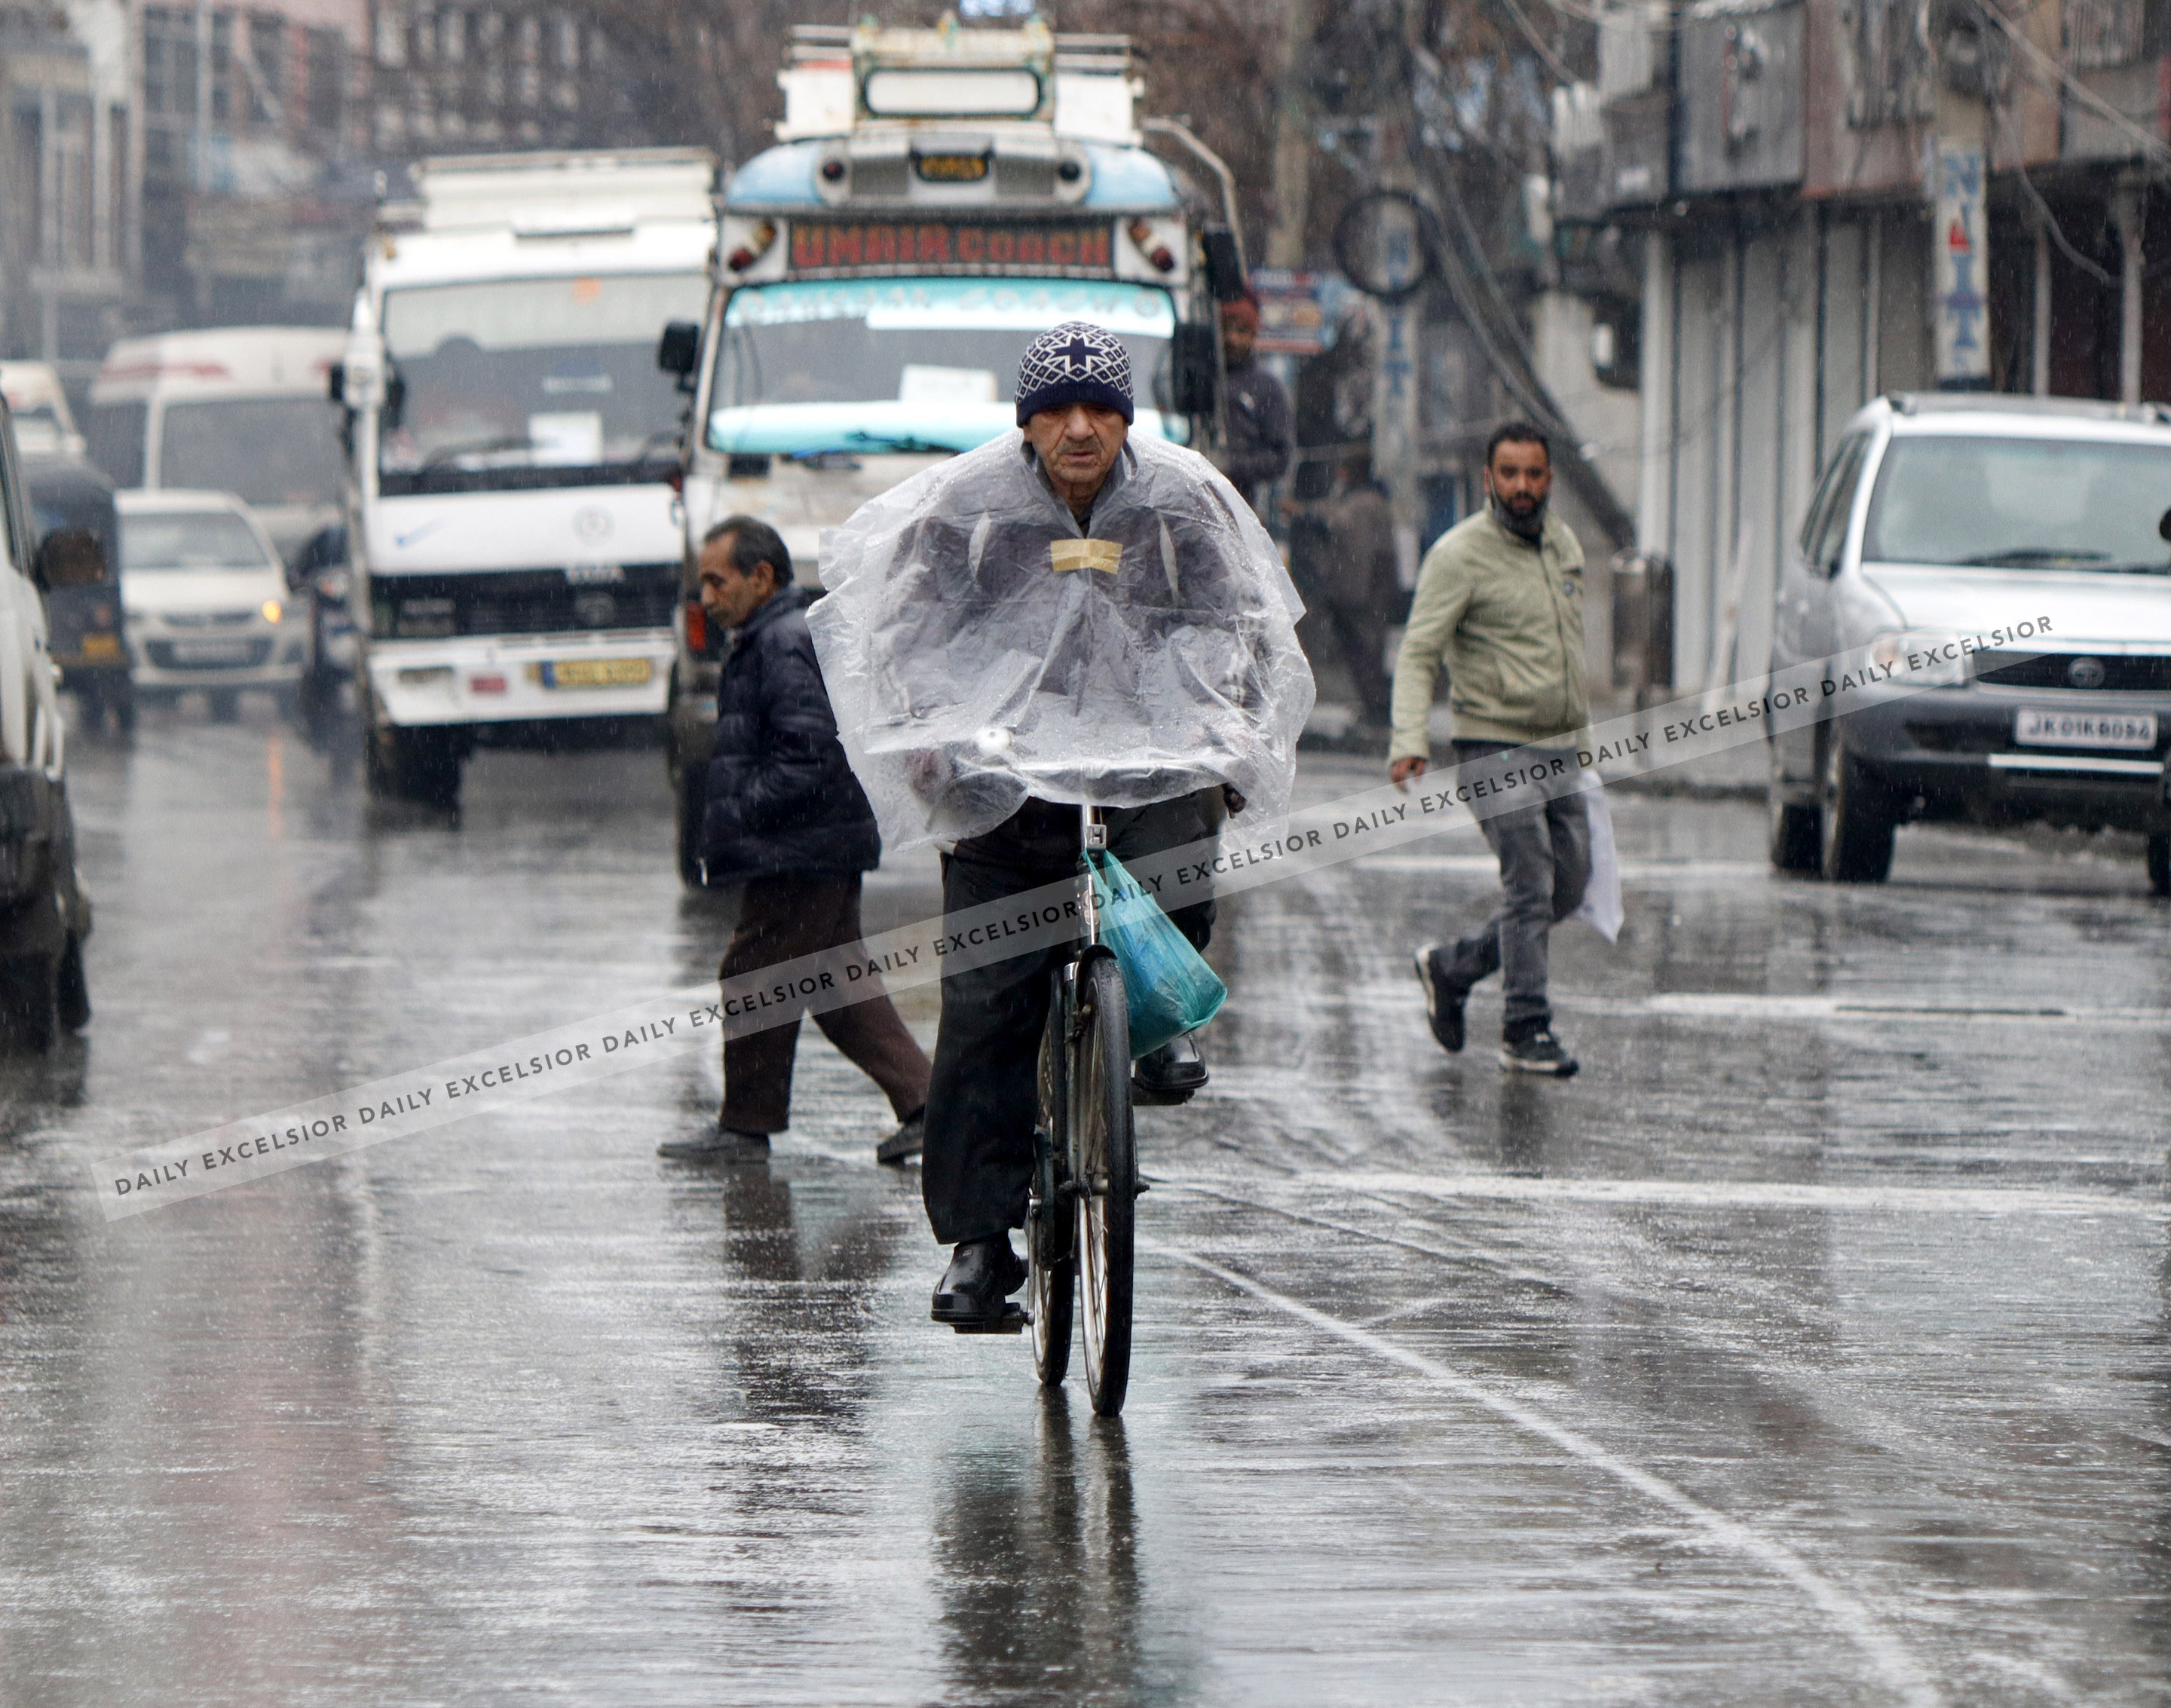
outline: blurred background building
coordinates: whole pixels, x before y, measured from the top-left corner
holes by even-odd
[[[1559,441],[1563,506],[1590,551],[1593,674],[1614,672],[1605,560],[1622,548],[1671,565],[1673,620],[1662,673],[1683,685],[1752,672],[1763,656],[1772,574],[1848,412],[1876,392],[1944,385],[2130,399],[2171,395],[2171,0],[1059,0],[1064,29],[1128,32],[1138,43],[1148,112],[1183,120],[1233,170],[1268,321],[1262,345],[1294,389],[1304,452],[1283,495],[1310,496],[1348,444],[1367,444],[1391,493],[1407,576],[1423,546],[1478,502],[1476,447],[1503,415],[1536,417]],[[439,5],[432,0],[263,0],[246,5],[54,0],[0,6],[0,355],[49,359],[79,386],[114,336],[172,326],[341,320],[375,195],[422,154],[465,151],[696,142],[741,159],[768,141],[789,24],[851,21],[846,0],[598,0],[588,5]],[[964,0],[965,21],[1016,21],[1019,0]],[[933,22],[943,7],[892,0],[874,8],[893,22]]]

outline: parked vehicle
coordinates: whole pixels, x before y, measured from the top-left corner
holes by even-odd
[[[0,393],[13,413],[19,451],[25,458],[54,457],[77,458],[85,454],[85,439],[78,430],[62,383],[53,366],[41,361],[0,361]]]
[[[228,493],[168,490],[118,493],[123,592],[135,693],[139,699],[169,699],[193,688],[207,692],[214,720],[233,721],[244,688],[271,689],[290,712],[308,660],[308,621],[290,598],[283,565],[263,527],[240,498]]]
[[[83,947],[93,929],[92,907],[77,872],[75,827],[67,789],[65,731],[49,652],[44,602],[36,582],[35,527],[10,411],[0,399],[0,1021],[11,1041],[37,1052],[50,1049],[62,1032],[81,1028],[91,1016]],[[83,572],[83,560],[72,553],[53,553],[46,567],[67,576]]]
[[[249,504],[283,558],[320,528],[340,520],[342,471],[338,413],[326,403],[328,377],[340,359],[346,335],[335,328],[252,327],[178,332],[116,342],[109,351],[92,388],[85,426],[90,456],[121,488],[229,491]]]
[[[663,712],[680,571],[674,480],[682,401],[651,357],[663,325],[700,313],[710,291],[705,268],[715,240],[713,157],[701,150],[661,149],[428,159],[414,169],[420,202],[384,204],[367,254],[337,393],[347,408],[353,511],[348,520],[367,778],[373,794],[446,804],[456,800],[464,758],[480,744],[547,747],[629,739],[653,743]]]
[[[123,732],[134,727],[135,712],[126,637],[115,489],[100,470],[76,458],[29,457],[24,459],[24,480],[38,538],[38,565],[44,576],[51,661],[62,672],[61,687],[77,694],[85,723],[94,729],[110,721]]]
[[[1241,270],[1225,191],[1219,219],[1199,213],[1214,204],[1141,143],[1134,73],[1124,37],[1055,35],[1037,21],[1020,29],[796,29],[778,145],[749,159],[728,182],[706,322],[672,326],[658,345],[657,364],[679,375],[694,400],[685,452],[683,577],[678,585],[667,759],[678,811],[678,865],[687,883],[698,883],[702,794],[720,667],[694,579],[701,535],[728,514],[748,513],[779,529],[801,581],[815,581],[821,533],[910,474],[1015,428],[1012,389],[1021,355],[1037,334],[1069,319],[1091,322],[1124,340],[1140,403],[1133,431],[1205,447],[1215,429],[1220,358],[1216,304],[1241,292]],[[1165,126],[1225,182],[1225,170],[1177,126]]]
[[[1852,417],[1823,476],[1777,586],[1772,667],[1776,670],[1867,645],[1882,662],[2026,620],[2045,624],[2040,650],[1954,651],[1937,688],[1890,693],[1863,710],[1770,740],[1771,855],[1775,865],[1843,881],[1881,881],[1890,871],[1895,827],[1910,821],[1965,818],[1996,825],[2029,821],[2145,833],[2152,887],[2171,895],[2171,813],[2165,763],[2171,733],[2171,409],[1959,394],[1882,397]]]

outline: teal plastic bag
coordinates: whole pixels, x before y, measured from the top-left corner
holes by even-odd
[[[1102,940],[1112,950],[1122,972],[1128,1012],[1129,1052],[1135,1060],[1212,1020],[1226,999],[1226,987],[1155,901],[1107,850],[1091,850],[1096,900],[1101,913]]]

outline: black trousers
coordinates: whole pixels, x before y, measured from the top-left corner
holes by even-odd
[[[1066,952],[1059,945],[944,974],[942,1009],[928,1096],[922,1178],[924,1199],[935,1238],[946,1245],[1005,1233],[1025,1221],[1033,1156],[1038,1051],[1049,1005],[1051,974]],[[1029,800],[1010,820],[984,836],[967,840],[943,861],[945,915],[954,914],[1068,878],[1077,870],[1080,820],[1078,808]],[[1214,833],[1198,797],[1187,797],[1107,816],[1111,850],[1125,862],[1208,838]],[[1171,920],[1202,950],[1210,938],[1215,904],[1209,901],[1173,911]]]

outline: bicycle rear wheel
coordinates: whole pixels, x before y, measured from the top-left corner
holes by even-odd
[[[1043,1385],[1058,1386],[1067,1374],[1072,1342],[1076,1272],[1072,1221],[1068,1195],[1069,1131],[1067,1057],[1063,1041],[1068,1028],[1069,1004],[1059,972],[1042,1043],[1038,1070],[1039,1127],[1035,1135],[1036,1158],[1032,1202],[1027,1229],[1029,1271],[1028,1295],[1036,1373]]]
[[[1126,1395],[1131,1354],[1134,1294],[1134,1231],[1137,1178],[1131,1105],[1128,1014],[1120,970],[1112,957],[1100,954],[1081,966],[1078,977],[1078,1013],[1070,1054],[1073,1170],[1076,1188],[1076,1261],[1083,1307],[1086,1370],[1093,1410],[1102,1416],[1119,1414]]]

